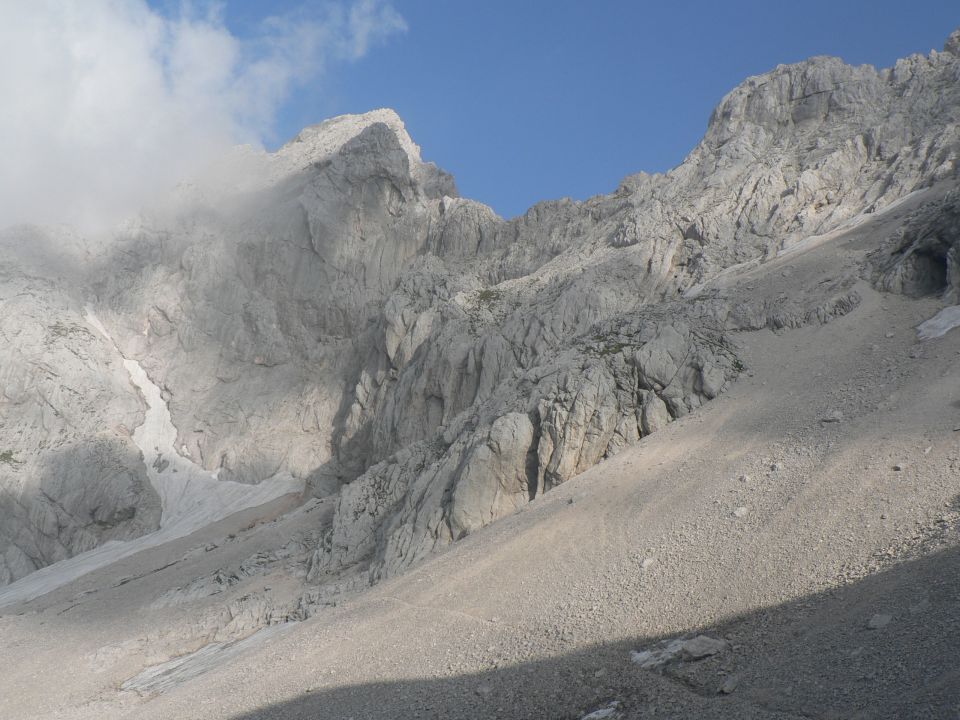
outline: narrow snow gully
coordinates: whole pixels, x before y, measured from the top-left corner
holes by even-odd
[[[256,485],[217,480],[216,473],[208,472],[176,451],[177,430],[172,421],[169,410],[159,388],[151,380],[138,362],[124,357],[117,349],[134,385],[138,388],[148,407],[144,421],[134,432],[133,439],[142,452],[148,476],[162,503],[161,530],[177,527],[179,537],[241,510],[266,503],[282,495],[303,491],[304,483],[285,473],[276,475]],[[93,312],[88,307],[85,319],[116,347],[112,337]]]
[[[177,452],[175,447],[177,432],[160,390],[150,379],[138,362],[123,356],[112,337],[91,309],[87,307],[85,319],[115,347],[132,382],[139,390],[147,406],[144,422],[134,430],[133,440],[142,452],[147,474],[162,503],[160,530],[129,541],[111,541],[89,551],[41,569],[0,590],[0,608],[41,596],[90,572],[150,547],[154,547],[186,535],[245,509],[265,504],[284,495],[304,492],[304,482],[287,473],[278,474],[255,485],[220,480]]]

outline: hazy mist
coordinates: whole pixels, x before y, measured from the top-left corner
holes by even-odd
[[[319,81],[331,63],[360,59],[372,45],[407,27],[393,7],[378,0],[329,4],[322,14],[277,16],[262,22],[255,35],[240,38],[227,29],[219,3],[183,3],[175,16],[159,14],[142,0],[33,0],[0,5],[0,95],[5,109],[0,114],[0,146],[4,160],[0,169],[0,227],[21,223],[69,223],[87,230],[101,230],[137,210],[140,206],[221,155],[230,146],[241,143],[259,144],[271,131],[278,109],[296,86]]]

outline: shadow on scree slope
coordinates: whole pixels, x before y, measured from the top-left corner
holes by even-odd
[[[689,629],[689,635],[701,633],[730,639],[732,650],[698,662],[671,664],[661,673],[641,669],[630,661],[630,651],[651,647],[672,637],[637,637],[631,641],[595,646],[572,654],[456,677],[319,688],[299,698],[239,716],[233,720],[368,718],[579,718],[618,699],[624,718],[841,718],[960,719],[960,547],[956,525],[940,528],[950,543],[927,555],[898,564],[846,586],[735,617],[722,624]],[[740,680],[732,694],[720,694],[720,686],[732,675]],[[878,614],[890,616],[889,625],[873,630],[867,625]]]

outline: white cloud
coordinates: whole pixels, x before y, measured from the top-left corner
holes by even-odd
[[[258,141],[271,134],[277,112],[294,86],[316,79],[330,62],[358,60],[375,44],[406,28],[403,18],[383,0],[328,4],[320,14],[303,12],[264,20],[256,37],[240,39],[226,28],[220,4],[184,4],[174,18],[151,9],[144,0],[32,0],[0,4],[0,226],[24,222],[67,222],[91,228],[113,222],[235,144]]]
[[[370,46],[380,41],[392,33],[405,31],[407,27],[405,21],[391,6],[382,4],[374,0],[360,0],[350,9],[349,22],[349,50],[352,58],[357,59],[365,55]]]

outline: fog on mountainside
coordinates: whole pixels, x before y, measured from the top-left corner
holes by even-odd
[[[15,224],[72,225],[87,233],[101,233],[155,201],[181,181],[202,172],[237,143],[259,144],[273,126],[276,114],[292,90],[308,82],[320,82],[326,65],[359,59],[383,39],[405,28],[403,20],[389,4],[372,0],[348,7],[332,3],[312,19],[280,15],[268,18],[254,37],[239,39],[226,28],[218,4],[183,4],[176,17],[166,17],[142,0],[121,3],[105,0],[65,3],[40,0],[27,3],[4,3],[0,12],[0,96],[9,100],[0,120],[0,144],[5,159],[0,172],[0,228]]]

